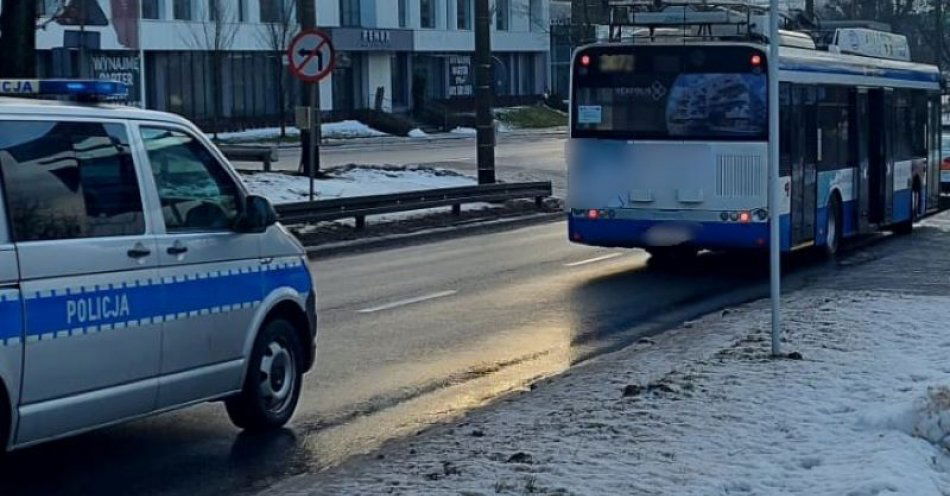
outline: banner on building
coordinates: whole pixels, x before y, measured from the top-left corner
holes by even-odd
[[[141,104],[142,100],[141,93],[141,60],[138,52],[115,50],[102,50],[89,53],[89,58],[93,75],[97,79],[118,81],[126,84],[129,88],[128,102]]]
[[[473,82],[471,66],[471,56],[453,56],[449,58],[448,68],[449,72],[449,81],[448,96],[451,98],[468,97],[473,95]]]

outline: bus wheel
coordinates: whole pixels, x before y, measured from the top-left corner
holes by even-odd
[[[840,247],[842,231],[842,219],[841,206],[837,196],[833,196],[828,206],[828,212],[825,231],[825,254],[831,258],[836,255]]]
[[[670,267],[677,263],[681,263],[689,260],[697,256],[698,250],[692,247],[686,246],[671,246],[669,247],[650,247],[645,250],[651,255],[651,257],[648,264],[661,267]]]

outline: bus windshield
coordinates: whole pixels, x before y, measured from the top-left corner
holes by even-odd
[[[666,46],[590,47],[575,58],[572,133],[574,137],[629,139],[721,140],[766,140],[768,128],[766,62],[763,52],[750,47]]]

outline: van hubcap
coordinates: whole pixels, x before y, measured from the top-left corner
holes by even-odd
[[[291,394],[295,386],[296,379],[295,366],[291,353],[283,344],[275,341],[269,344],[261,360],[260,368],[261,378],[259,389],[261,396],[268,411],[279,412],[286,408],[291,398]]]

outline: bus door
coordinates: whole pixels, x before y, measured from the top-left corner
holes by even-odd
[[[789,138],[791,145],[791,214],[792,246],[814,241],[815,231],[817,187],[817,124],[816,89],[812,87],[794,85],[791,89],[792,100],[790,121]]]
[[[850,126],[849,146],[852,150],[852,155],[857,160],[858,174],[857,196],[858,204],[858,226],[859,232],[867,232],[871,230],[869,219],[869,210],[870,206],[869,197],[870,191],[869,184],[870,148],[869,101],[868,90],[863,88],[852,94],[855,100],[852,106],[856,111],[852,115],[853,120]]]
[[[868,198],[869,204],[869,219],[871,223],[881,225],[890,223],[892,218],[893,176],[893,128],[892,115],[893,95],[890,90],[876,89],[869,91],[869,141],[868,145],[869,161],[869,193]]]

